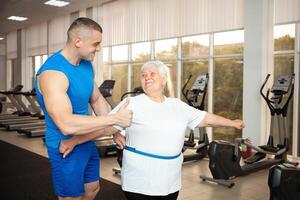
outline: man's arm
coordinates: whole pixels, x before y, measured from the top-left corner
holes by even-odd
[[[221,127],[219,126],[226,127],[233,127],[239,129],[241,129],[245,127],[243,121],[239,120],[231,120],[211,113],[207,113],[204,118],[197,126],[198,127]]]
[[[119,125],[123,127],[127,127],[130,126],[132,117],[132,112],[126,109],[127,104],[121,107],[119,111],[115,114],[104,116],[87,116],[72,114],[72,106],[69,98],[67,94],[67,91],[69,84],[68,80],[63,73],[55,71],[50,70],[44,72],[38,77],[39,89],[43,96],[46,108],[47,111],[51,118],[64,135],[78,135],[85,134],[97,131],[107,126],[115,125]]]
[[[93,110],[97,116],[100,115],[106,115],[108,114],[110,110],[110,106],[100,92],[96,83],[94,81],[94,88],[92,96],[91,95],[90,103],[93,109]]]
[[[114,134],[114,135],[118,134],[119,131],[116,129],[112,127],[106,127],[108,128],[104,128],[98,131],[97,131],[83,135],[81,135],[75,136],[69,139],[63,140],[60,143],[59,150],[61,151],[59,152],[63,154],[63,157],[65,157],[72,151],[75,146],[91,140],[101,137]],[[117,144],[119,144],[120,142]],[[121,144],[122,146],[122,143]]]
[[[92,140],[99,137],[109,134],[109,135],[113,134],[113,138],[114,140],[117,144],[120,149],[123,149],[125,146],[125,136],[121,134],[118,130],[112,127],[108,127],[99,131],[84,135],[72,137],[71,139],[62,140],[59,147],[59,151],[63,154],[63,158],[64,158],[73,150],[75,146],[83,143],[87,141]]]

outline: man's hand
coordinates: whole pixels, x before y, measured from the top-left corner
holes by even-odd
[[[59,149],[60,153],[64,154],[63,155],[63,159],[64,158],[73,150],[77,143],[76,142],[75,138],[71,138],[71,139],[62,140],[60,144]]]
[[[117,119],[118,123],[117,124],[124,128],[129,127],[131,125],[132,119],[133,114],[131,110],[126,109],[126,108],[129,104],[129,99],[126,99],[125,103],[122,105],[116,114]]]
[[[243,121],[241,120],[233,120],[235,124],[234,126],[236,129],[240,129],[245,128],[245,125]]]
[[[125,136],[123,136],[119,131],[117,134],[116,132],[113,136],[113,139],[115,143],[117,143],[119,148],[122,149],[124,148],[126,143],[125,142]]]

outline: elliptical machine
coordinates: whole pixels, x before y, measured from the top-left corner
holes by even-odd
[[[185,89],[193,76],[191,74],[188,79],[184,85],[182,89],[182,93],[186,100],[189,105],[195,108],[200,110],[204,110],[205,106],[205,104],[204,104],[207,91],[209,76],[208,74],[204,75],[200,75],[197,77],[190,90]],[[184,155],[184,159],[183,162],[187,162],[201,159],[207,156],[209,141],[208,136],[206,130],[206,128],[202,127],[203,128],[199,128],[199,139],[197,144],[195,141],[195,134],[194,130],[190,130],[189,137],[184,143],[183,150],[182,148],[182,153],[186,151],[188,149],[192,149],[196,150],[196,153],[187,155]]]
[[[267,145],[259,146],[254,146],[245,139],[237,138],[235,144],[233,144],[223,141],[214,141],[209,144],[209,167],[213,177],[199,176],[204,181],[211,181],[229,187],[235,186],[233,182],[229,180],[238,176],[242,176],[263,169],[268,168],[274,165],[282,163],[288,163],[296,166],[299,163],[295,163],[287,161],[287,154],[289,146],[288,137],[288,132],[286,128],[286,118],[288,109],[288,105],[293,95],[294,85],[294,74],[290,76],[280,76],[275,79],[271,92],[273,95],[269,99],[270,90],[269,88],[265,96],[263,90],[271,74],[268,74],[260,90],[261,95],[266,102],[270,110],[272,118],[271,119],[271,127],[269,139]],[[253,156],[246,160],[243,166],[240,165],[241,152],[239,146],[243,144],[257,151]],[[278,126],[278,142],[276,146],[274,144],[274,134],[275,126]],[[274,158],[261,160],[267,155],[274,155]],[[284,96],[288,96],[285,99]]]

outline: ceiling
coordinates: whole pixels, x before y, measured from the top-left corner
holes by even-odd
[[[6,33],[22,28],[35,24],[47,21],[54,18],[58,16],[64,15],[87,8],[93,6],[99,6],[103,4],[110,2],[114,0],[64,0],[70,2],[70,4],[66,6],[61,8],[52,6],[50,6],[43,4],[48,0],[1,0],[0,5],[0,37],[5,37]],[[12,16],[12,15],[17,16],[27,17],[29,19],[22,22],[7,20],[7,17]],[[3,40],[0,42],[2,43],[5,41]]]

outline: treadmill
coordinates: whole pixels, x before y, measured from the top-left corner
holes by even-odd
[[[17,116],[22,116],[23,110],[12,95],[12,92],[18,92],[22,90],[23,86],[24,85],[17,85],[17,86],[7,91],[0,91],[0,95],[1,94],[8,98],[13,106],[16,110],[15,112],[11,113],[0,114],[0,119],[15,118],[19,117]]]
[[[100,157],[109,156],[113,156],[117,155],[117,149],[116,145],[113,140],[113,137],[111,136],[105,136],[107,137],[103,137],[96,139],[95,140],[95,141]],[[112,108],[115,107],[116,104],[113,102],[112,97],[112,91],[114,87],[115,83],[115,80],[104,80],[104,82],[100,85],[99,90],[104,98],[106,99],[109,104]]]
[[[23,124],[35,122],[40,121],[42,116],[41,115],[39,110],[38,112],[36,111],[32,112],[25,104],[22,99],[22,96],[25,94],[30,93],[28,92],[26,93],[22,92],[18,91],[20,92],[9,92],[8,96],[15,102],[15,104],[19,106],[23,111],[22,115],[28,116],[30,117],[20,117],[9,119],[1,119],[0,122],[0,126],[2,126],[7,127],[8,125]],[[30,104],[32,103],[30,102],[29,102]],[[33,109],[35,108],[34,106]]]
[[[27,100],[30,104],[35,114],[33,114],[39,118],[39,119],[35,121],[22,123],[20,124],[12,124],[7,126],[7,129],[16,131],[21,134],[24,134],[29,137],[39,137],[44,136],[45,132],[46,124],[44,120],[44,116],[42,113],[42,111],[39,106],[36,97],[36,93],[34,88],[32,91],[28,92],[21,93]]]

